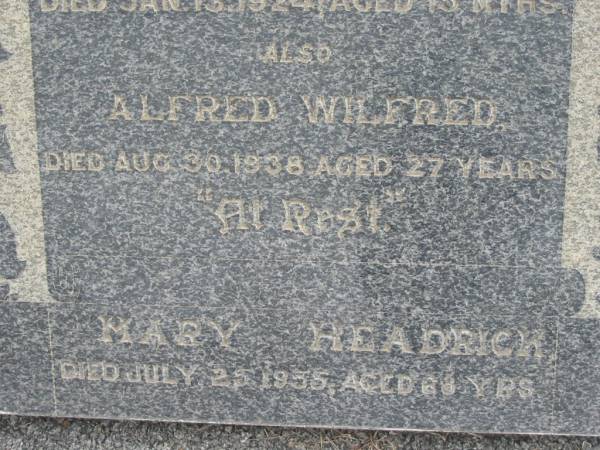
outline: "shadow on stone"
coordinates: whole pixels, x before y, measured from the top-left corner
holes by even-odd
[[[1,44],[0,45],[0,62],[2,62],[10,58],[11,54],[3,48]]]
[[[18,259],[16,251],[16,242],[15,235],[5,217],[0,213],[0,277],[10,280],[15,279],[21,274],[25,267],[26,263]]]
[[[5,173],[12,173],[15,171],[15,167],[11,149],[6,132],[6,126],[0,124],[0,172]],[[2,105],[0,105],[0,118],[2,117],[3,113]]]

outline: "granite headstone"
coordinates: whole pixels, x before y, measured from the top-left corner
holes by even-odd
[[[589,0],[0,0],[0,411],[11,414],[334,427],[525,433],[600,434],[600,138],[600,4]]]

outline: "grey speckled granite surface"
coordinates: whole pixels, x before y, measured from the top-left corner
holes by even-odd
[[[211,423],[512,433],[600,434],[600,170],[598,166],[600,10],[596,0],[80,0],[0,0],[0,331],[0,411],[14,414]],[[283,446],[295,436],[356,441],[387,435],[255,429],[230,433],[227,439],[273,433]],[[157,426],[186,435],[194,426]],[[132,427],[132,433],[153,426],[110,424],[108,428]],[[27,420],[4,419],[4,426],[27,426]],[[73,422],[84,431],[95,422]],[[56,421],[36,422],[56,430]]]
[[[0,418],[0,445],[3,450],[108,450],[243,450],[247,449],[296,450],[518,450],[600,450],[600,438],[589,438],[540,436],[517,436],[367,431],[305,429],[219,426],[196,424],[186,424],[53,419],[10,417]]]

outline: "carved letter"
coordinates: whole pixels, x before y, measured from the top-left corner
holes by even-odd
[[[113,109],[109,117],[109,120],[117,120],[118,118],[122,118],[125,120],[130,121],[134,119],[131,113],[127,108],[126,101],[123,97],[115,95],[114,98],[114,104]]]
[[[284,198],[283,203],[285,215],[285,219],[282,228],[285,231],[295,232],[298,230],[303,234],[307,236],[311,234],[310,230],[305,222],[311,213],[311,209],[308,203],[302,200],[297,199],[285,200]]]
[[[393,347],[398,346],[402,353],[414,353],[410,345],[407,340],[404,329],[400,327],[394,327],[392,331],[388,336],[383,346],[381,351],[387,353],[391,352]]]
[[[497,116],[497,112],[496,105],[492,101],[486,100],[475,100],[474,115],[474,119],[472,124],[476,126],[484,126],[488,127],[495,123]],[[484,107],[488,110],[486,119],[483,116],[483,111],[482,107]]]
[[[180,321],[177,321],[179,328],[179,333],[175,341],[177,345],[184,346],[195,346],[199,345],[197,338],[200,334],[200,326],[198,322],[194,320],[184,320]]]
[[[329,104],[326,105],[325,97],[321,96],[317,97],[314,101],[308,96],[301,96],[307,109],[309,123],[318,123],[320,116],[318,111],[322,111],[324,116],[324,123],[333,123],[335,118],[335,110],[338,99],[338,97],[328,97]]]
[[[99,316],[98,318],[102,325],[102,336],[100,339],[101,342],[109,343],[113,343],[113,337],[111,333],[120,334],[120,338],[119,343],[132,343],[132,341],[129,332],[129,327],[132,319],[124,319],[119,317],[113,318],[114,317]],[[115,319],[119,322],[116,324],[112,321]]]
[[[374,352],[374,344],[372,335],[373,333],[373,328],[368,326],[356,326],[352,325],[353,333],[353,337],[351,349],[352,352]]]
[[[215,212],[215,215],[221,220],[222,226],[219,231],[223,235],[229,234],[230,229],[229,220],[237,217],[238,219],[236,229],[242,231],[250,229],[246,217],[243,199],[235,198],[225,198],[220,201],[219,206]],[[235,211],[227,212],[229,207],[233,207]]]
[[[314,338],[313,342],[310,347],[310,351],[321,351],[321,340],[327,340],[331,341],[331,351],[340,352],[343,350],[341,337],[343,333],[341,326],[337,323],[322,323],[318,324],[310,322],[310,326],[313,332]],[[329,334],[323,330],[330,327],[331,331]]]
[[[191,386],[192,382],[191,378],[197,369],[197,366],[194,365],[187,368],[183,366],[175,366],[176,369],[183,375],[184,379],[185,385],[190,386]]]
[[[141,121],[163,121],[165,113],[157,113],[157,115],[153,117],[150,113],[150,110],[148,102],[148,95],[141,95],[142,110]]]
[[[151,320],[150,325],[142,338],[139,342],[143,344],[147,344],[149,345],[153,342],[155,342],[157,346],[163,345],[167,345],[167,340],[161,328],[161,324],[160,320]]]
[[[443,352],[446,348],[447,344],[445,335],[443,331],[436,329],[426,329],[423,330],[421,354],[439,354]],[[437,343],[432,339],[437,338]]]
[[[221,347],[227,348],[230,347],[231,342],[230,342],[232,334],[237,328],[240,324],[240,321],[235,321],[230,324],[229,328],[224,328],[219,324],[215,322],[208,320],[207,322],[209,326],[213,327],[217,332],[219,336],[221,341],[220,343]]]
[[[180,104],[179,102],[184,100],[190,102],[192,101],[192,97],[188,96],[174,96],[169,98],[169,110],[168,121],[177,121],[178,119],[177,114],[180,110]]]
[[[520,338],[520,346],[516,353],[516,356],[528,358],[530,354],[532,348],[533,349],[535,358],[543,358],[542,343],[544,336],[542,332],[530,333],[526,331],[518,330]]]

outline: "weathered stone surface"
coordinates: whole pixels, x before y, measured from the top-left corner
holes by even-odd
[[[597,154],[600,81],[597,58],[600,10],[591,0],[529,0],[263,1],[0,1],[4,15],[0,20],[0,168],[6,180],[0,191],[2,298],[0,410],[9,413],[212,422],[491,432],[598,434],[600,371],[596,361],[600,281],[600,234]]]

